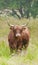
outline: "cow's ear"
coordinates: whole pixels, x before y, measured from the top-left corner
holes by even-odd
[[[14,28],[14,26],[10,26],[10,29],[13,30]]]
[[[25,25],[24,27],[23,25],[22,29],[26,29]]]

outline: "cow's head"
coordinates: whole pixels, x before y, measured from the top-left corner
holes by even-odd
[[[15,25],[11,25],[10,28],[14,33],[14,34],[16,38],[20,38],[21,36],[22,31],[27,28],[23,25],[21,26],[17,25],[13,26]]]
[[[14,25],[10,26],[10,28],[14,33],[15,37],[21,37],[22,27],[22,26],[17,25],[13,26]]]
[[[24,29],[26,29],[26,25],[28,24],[24,25],[20,26],[21,25],[10,25],[8,21],[8,25],[9,25],[11,30],[14,32],[15,36],[15,37],[19,38],[17,37],[21,37],[21,34]]]

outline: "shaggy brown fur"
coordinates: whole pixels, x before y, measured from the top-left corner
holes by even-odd
[[[26,49],[28,47],[30,35],[29,31],[27,27],[23,27],[18,25],[14,26],[11,26],[10,29],[11,29],[8,36],[8,40],[10,48],[11,49],[22,49],[23,45]]]

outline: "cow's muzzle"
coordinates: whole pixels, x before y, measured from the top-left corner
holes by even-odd
[[[20,37],[22,35],[18,33],[17,32],[16,37]]]

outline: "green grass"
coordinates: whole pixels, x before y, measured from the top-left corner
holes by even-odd
[[[10,53],[9,48],[3,40],[1,43],[0,41],[0,57],[3,56],[8,58]]]
[[[25,19],[21,19],[21,20],[11,17],[0,17],[0,65],[38,65],[38,19],[31,19],[30,22],[29,20]],[[10,30],[8,25],[7,24],[7,23],[8,19],[11,24],[15,24],[16,26],[16,24],[21,25],[26,23],[29,21],[29,26],[28,24],[28,26],[31,28],[29,28],[30,32],[30,38],[29,45],[26,51],[23,49],[21,53],[17,53],[17,55],[14,51],[13,55],[14,54],[13,56],[10,55],[10,51],[8,43],[8,39],[6,38],[8,38],[8,34]]]

